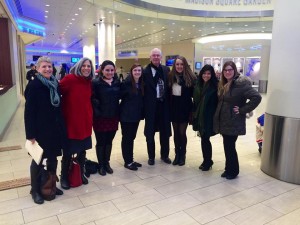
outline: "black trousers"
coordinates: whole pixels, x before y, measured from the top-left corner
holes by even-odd
[[[129,164],[133,162],[133,156],[134,140],[135,140],[139,124],[139,122],[121,122],[122,136],[121,146],[122,148],[122,153],[125,164]]]
[[[160,141],[160,145],[161,147],[160,152],[161,158],[168,158],[169,156],[169,135],[166,135],[165,132],[159,132]],[[146,138],[148,154],[149,159],[155,159],[155,141],[154,137],[155,133],[152,135],[148,135]]]
[[[225,166],[225,170],[229,175],[236,176],[239,174],[239,163],[236,148],[236,143],[238,136],[225,135],[221,135],[223,136],[223,142],[225,154],[226,161]]]
[[[110,160],[111,153],[112,147],[112,142],[115,136],[116,132],[117,131],[106,131],[104,132],[94,131],[97,143],[96,144],[96,152],[98,161],[100,165],[107,164]]]
[[[210,141],[210,137],[202,136],[201,139],[201,145],[203,158],[204,160],[203,159],[204,164],[208,163],[208,164],[212,162],[212,146]]]

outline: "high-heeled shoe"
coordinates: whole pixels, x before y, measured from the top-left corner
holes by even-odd
[[[213,161],[209,162],[211,163],[204,163],[201,170],[203,171],[207,171],[211,169],[212,169]]]

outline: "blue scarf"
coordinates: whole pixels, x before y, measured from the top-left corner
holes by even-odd
[[[50,92],[50,98],[51,104],[55,107],[59,107],[60,103],[60,97],[57,90],[58,86],[58,82],[56,78],[52,75],[51,75],[50,79],[48,79],[44,77],[39,73],[37,76],[37,77],[45,86],[49,88]]]

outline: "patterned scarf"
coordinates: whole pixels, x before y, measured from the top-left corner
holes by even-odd
[[[57,91],[58,86],[58,82],[56,78],[52,75],[51,75],[50,79],[48,79],[44,77],[39,73],[37,76],[37,77],[45,86],[49,88],[50,92],[50,98],[51,104],[55,107],[59,107],[60,103],[60,97]]]

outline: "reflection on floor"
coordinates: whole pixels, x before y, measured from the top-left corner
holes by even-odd
[[[103,177],[97,174],[90,177],[88,185],[83,186],[66,191],[63,196],[59,196],[54,200],[41,205],[34,204],[29,193],[29,186],[7,190],[0,192],[0,224],[40,224],[44,225],[69,224],[148,224],[174,225],[179,224],[208,224],[212,225],[249,224],[253,225],[264,224],[277,224],[283,225],[300,224],[300,186],[279,181],[264,174],[260,169],[260,157],[255,139],[255,127],[256,117],[264,111],[265,103],[264,101],[256,111],[254,116],[247,120],[247,135],[239,137],[237,144],[241,172],[238,178],[234,180],[227,180],[220,177],[224,167],[224,156],[221,137],[218,135],[212,138],[214,164],[212,170],[204,173],[198,169],[202,159],[199,139],[189,126],[188,131],[187,164],[182,167],[164,164],[159,159],[159,152],[157,148],[157,157],[155,166],[147,166],[146,144],[142,129],[145,123],[141,122],[135,146],[135,160],[142,163],[143,167],[136,172],[128,170],[123,167],[120,145],[121,136],[119,130],[114,141],[111,163],[115,174]],[[25,139],[23,121],[23,102],[19,108],[2,142],[0,142],[0,147],[21,145],[23,149],[0,152],[0,181],[25,177],[29,176],[29,166],[30,160],[24,148]],[[88,159],[96,160],[95,150],[88,151]],[[171,158],[174,157],[174,145],[171,139]]]

